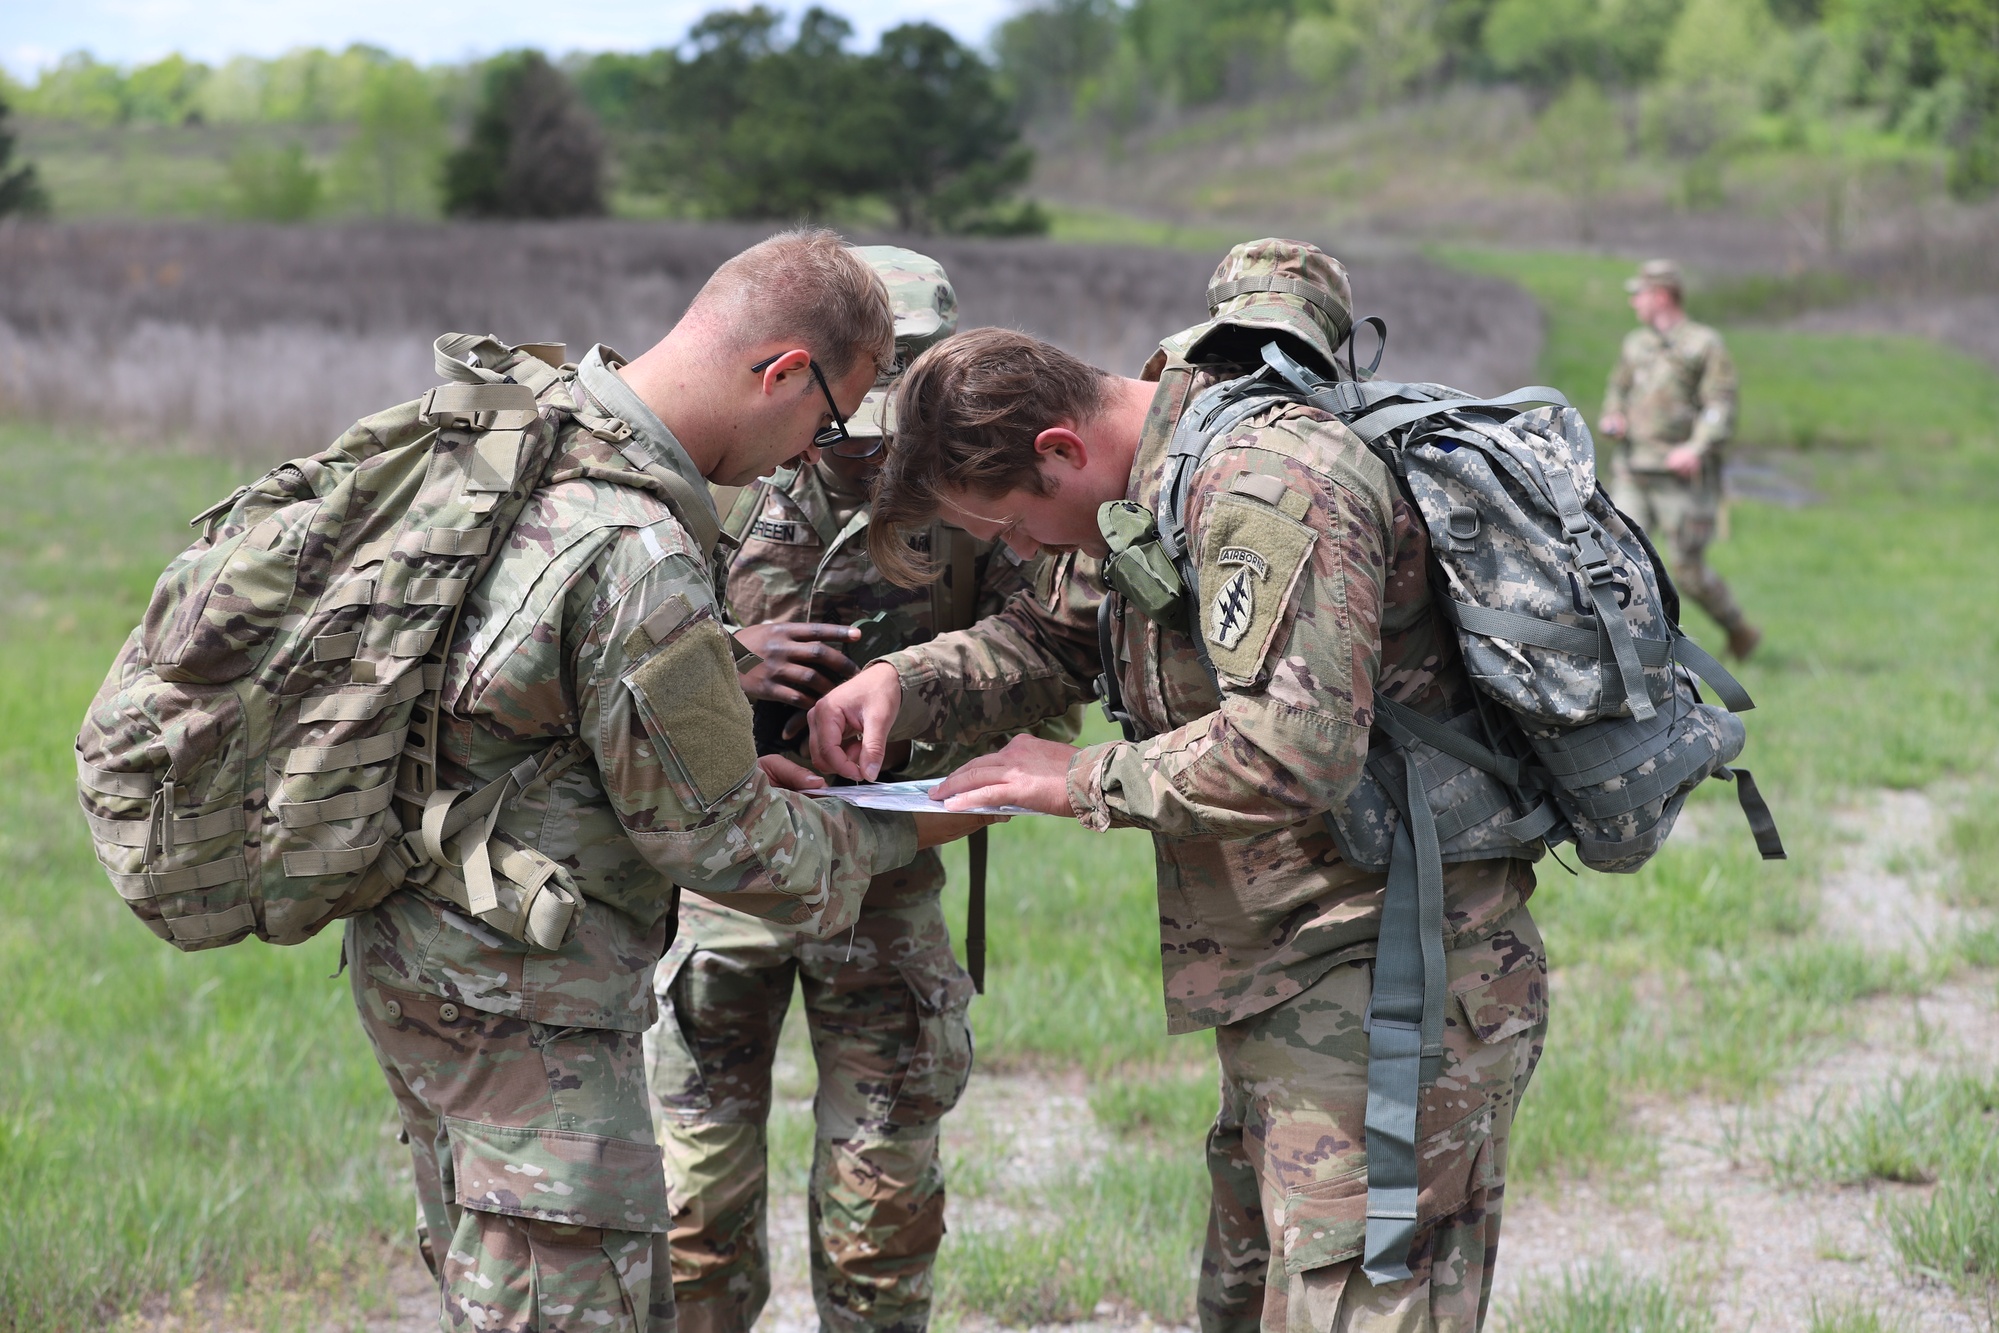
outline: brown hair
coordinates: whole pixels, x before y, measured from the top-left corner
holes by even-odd
[[[934,564],[909,544],[913,532],[934,520],[942,487],[991,497],[1016,489],[1046,494],[1034,442],[1042,431],[1060,423],[1077,424],[1094,418],[1105,408],[1110,376],[1033,335],[1007,329],[987,328],[963,332],[928,349],[908,368],[894,392],[894,427],[875,486],[869,528],[869,552],[879,572],[900,586],[916,587],[935,579]]]
[[[713,320],[744,346],[796,338],[810,351],[829,380],[840,380],[864,360],[883,374],[894,360],[893,316],[886,288],[874,269],[835,233],[824,228],[796,228],[772,236],[723,263],[695,296],[688,314]]]

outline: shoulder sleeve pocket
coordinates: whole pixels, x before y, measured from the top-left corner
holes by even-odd
[[[704,811],[712,808],[750,776],[756,762],[750,705],[739,684],[731,641],[709,608],[704,608],[660,637],[653,648],[623,678],[647,730],[659,748],[670,778],[676,766],[687,787],[690,806]]]
[[[1195,610],[1214,665],[1223,678],[1245,683],[1255,680],[1277,636],[1318,533],[1271,504],[1227,494],[1212,498],[1205,519],[1199,575],[1200,605]]]

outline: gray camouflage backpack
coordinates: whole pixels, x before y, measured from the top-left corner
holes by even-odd
[[[1416,1104],[1441,1061],[1444,1024],[1443,863],[1539,855],[1548,845],[1571,841],[1584,864],[1601,871],[1635,872],[1664,844],[1691,789],[1710,776],[1732,781],[1762,857],[1785,857],[1774,821],[1748,770],[1728,767],[1746,741],[1738,713],[1754,705],[1734,677],[1679,629],[1679,597],[1641,526],[1614,508],[1596,480],[1593,440],[1581,416],[1558,391],[1540,386],[1485,400],[1440,385],[1370,382],[1365,370],[1331,381],[1313,373],[1272,340],[1256,372],[1206,388],[1184,410],[1170,446],[1157,544],[1167,561],[1133,559],[1133,577],[1177,587],[1193,639],[1205,662],[1198,569],[1187,548],[1184,510],[1193,478],[1208,455],[1241,421],[1279,401],[1305,402],[1339,417],[1383,462],[1428,529],[1432,596],[1453,625],[1476,701],[1475,709],[1447,721],[1424,716],[1379,696],[1371,755],[1348,803],[1326,817],[1346,861],[1388,875],[1369,1016],[1368,1219],[1364,1266],[1376,1282],[1405,1279],[1417,1217]],[[1115,719],[1120,708],[1108,652],[1102,690]],[[1701,701],[1694,678],[1712,687],[1725,709]]]
[[[555,453],[558,430],[569,419],[621,446],[630,427],[586,410],[559,347],[450,333],[436,341],[436,368],[452,382],[353,426],[325,452],[282,464],[191,520],[203,535],[169,566],[86,715],[76,746],[79,795],[98,857],[127,905],[159,936],[188,952],[256,937],[275,944],[298,943],[408,884],[420,885],[506,935],[540,947],[558,947],[573,928],[577,896],[564,868],[492,831],[500,804],[582,759],[578,743],[559,744],[474,792],[440,788],[435,773],[445,659],[464,599],[494,561]],[[630,473],[591,468],[590,474],[659,492],[685,521],[706,519],[685,483],[636,457]],[[712,548],[711,523],[694,535]]]

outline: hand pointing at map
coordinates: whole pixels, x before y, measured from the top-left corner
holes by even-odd
[[[948,810],[1016,806],[1050,815],[1073,818],[1075,813],[1068,796],[1068,771],[1079,751],[1076,747],[1024,734],[1015,736],[1003,749],[968,762],[930,792],[933,799],[944,801]]]

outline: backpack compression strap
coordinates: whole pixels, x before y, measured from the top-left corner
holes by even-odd
[[[1363,1028],[1369,1037],[1368,1092],[1364,1121],[1368,1184],[1363,1270],[1375,1285],[1409,1279],[1408,1252],[1418,1225],[1419,1167],[1416,1149],[1418,1102],[1423,1084],[1433,1081],[1441,1064],[1445,993],[1442,868],[1436,827],[1415,755],[1404,749],[1405,789],[1396,801],[1404,817],[1397,826],[1381,915],[1371,998]],[[1395,793],[1395,783],[1376,761],[1369,761],[1384,790]]]

